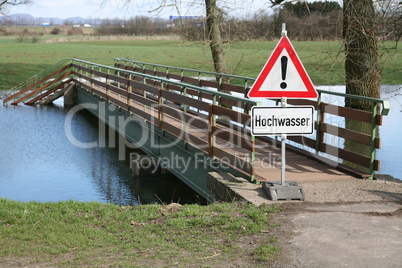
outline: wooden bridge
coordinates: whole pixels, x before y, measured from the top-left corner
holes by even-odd
[[[71,59],[62,62],[50,69],[20,85],[3,103],[17,105],[22,102],[31,106],[50,95],[62,92],[67,85],[73,85],[76,90],[76,101],[91,112],[149,155],[164,159],[169,170],[203,196],[214,200],[214,195],[207,186],[207,177],[209,172],[224,172],[242,177],[254,183],[266,181],[279,181],[281,160],[280,147],[275,137],[255,137],[250,134],[250,111],[253,106],[261,104],[246,97],[249,87],[253,82],[252,78],[234,76],[139,62],[126,59],[115,59],[114,67],[77,59]],[[319,90],[318,100],[303,99],[287,100],[290,105],[312,105],[315,109],[315,134],[307,136],[290,136],[287,153],[286,180],[300,181],[346,180],[354,177],[371,178],[375,170],[379,170],[379,161],[375,159],[375,150],[380,147],[378,128],[382,121],[382,116],[388,113],[388,103],[381,100]],[[330,103],[332,98],[360,98],[372,103],[372,111],[363,111],[344,107]],[[362,126],[358,129],[349,126],[349,122]],[[278,100],[270,100],[272,106],[278,105]],[[350,144],[358,146],[358,150],[351,148]],[[224,83],[229,80],[236,84]]]

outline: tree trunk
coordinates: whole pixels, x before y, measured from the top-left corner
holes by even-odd
[[[221,34],[220,27],[220,23],[221,15],[219,10],[216,4],[216,0],[205,0],[206,8],[206,14],[207,18],[206,18],[208,30],[208,39],[210,46],[213,59],[214,67],[215,72],[222,73],[226,73],[226,67],[225,56]]]
[[[375,20],[375,13],[373,4],[373,0],[344,0],[343,15],[344,15],[343,30],[346,57],[345,61],[346,81],[346,93],[351,94],[379,98],[380,96],[380,85],[381,77],[378,63],[377,40]],[[366,101],[346,99],[345,106],[365,110],[370,110],[372,104]]]

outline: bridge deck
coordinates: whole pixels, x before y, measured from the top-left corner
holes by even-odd
[[[323,181],[346,180],[354,179],[354,177],[317,160],[298,153],[291,150],[286,150],[286,181],[293,181],[302,182]],[[268,143],[262,139],[256,138],[256,145],[255,160],[253,165],[255,174],[255,178],[257,182],[270,181],[281,181],[281,151],[280,147]],[[216,138],[217,147],[233,155],[236,155],[241,158],[246,159],[250,156],[247,151],[231,144],[226,141]],[[206,130],[195,128],[189,125],[187,131],[207,144],[208,142],[208,134]],[[178,118],[168,115],[164,115],[164,121],[182,130],[182,123]],[[131,105],[138,108],[144,107],[142,104],[133,101]],[[194,113],[193,116],[197,117],[201,120],[205,120],[205,116]],[[151,114],[157,114],[157,110],[148,108]],[[192,144],[196,147],[198,145]],[[204,147],[201,149],[208,149]]]
[[[290,150],[286,150],[286,180],[289,181],[308,182],[313,181],[320,181],[343,180],[353,179],[354,177],[318,161]],[[269,158],[275,157],[276,161],[276,165],[264,166],[255,166],[256,181],[279,181],[281,177],[280,161],[281,155],[281,149],[272,145],[266,148],[256,150],[256,159],[260,158],[262,159],[268,155],[273,155]]]

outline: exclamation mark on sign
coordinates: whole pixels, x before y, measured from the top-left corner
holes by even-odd
[[[281,66],[282,76],[282,80],[286,80],[287,65],[288,61],[288,57],[286,56],[282,56],[281,59]],[[282,89],[286,89],[287,88],[287,84],[284,82],[283,81],[280,85],[280,86]]]

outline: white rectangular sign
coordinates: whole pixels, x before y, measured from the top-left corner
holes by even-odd
[[[313,117],[314,111],[314,106],[277,107],[270,107],[256,106],[252,108],[251,118],[252,116],[251,132],[253,136],[276,135],[284,134],[293,135],[312,134],[314,129],[314,121]]]

